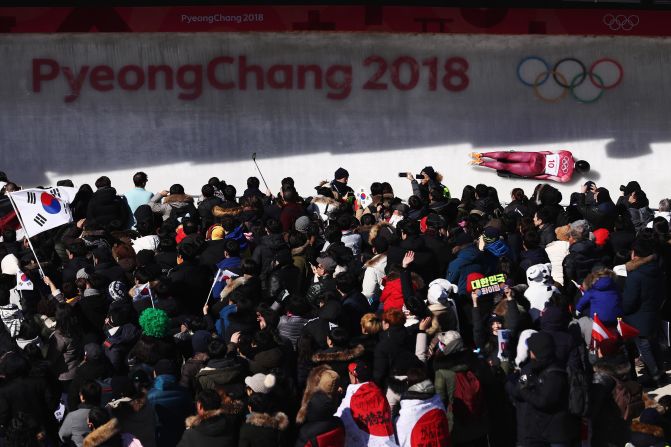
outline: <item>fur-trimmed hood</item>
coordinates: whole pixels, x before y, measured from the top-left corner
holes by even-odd
[[[631,426],[631,431],[634,433],[640,433],[662,439],[664,438],[664,430],[662,427],[654,425],[642,423],[638,420],[633,420]]]
[[[653,254],[649,256],[632,260],[628,262],[625,265],[627,273],[628,272],[634,271],[642,266],[651,262],[655,260],[657,256]]]
[[[372,226],[369,232],[368,242],[372,245],[373,241],[377,236],[386,231],[391,235],[395,234],[395,232],[392,225],[387,222],[381,222]]]
[[[243,276],[239,276],[228,283],[221,292],[220,296],[222,300],[226,299],[233,291],[239,287],[244,285],[247,283],[248,279]]]
[[[620,380],[626,379],[629,375],[631,370],[631,366],[628,360],[620,355],[612,359],[598,359],[593,365],[593,369],[595,373],[599,373],[618,378]]]
[[[163,203],[166,204],[176,203],[180,202],[185,203],[193,203],[193,198],[190,196],[186,194],[171,194],[169,195],[163,199]]]
[[[383,263],[386,265],[387,259],[387,254],[385,253],[381,253],[383,254],[378,254],[369,260],[364,264],[364,268],[370,268],[368,267],[374,268]]]
[[[341,204],[340,203],[339,201],[328,197],[322,196],[315,196],[314,198],[313,196],[311,203],[315,204],[316,205],[322,205],[324,206],[329,205],[329,207],[337,207]]]
[[[119,434],[119,424],[117,419],[113,418],[103,425],[97,428],[84,438],[83,447],[95,447],[100,445],[109,440],[113,437]]]
[[[333,348],[315,353],[312,357],[312,361],[316,363],[339,362],[351,361],[364,355],[365,349],[361,344],[360,344],[348,349],[335,349]]]
[[[339,378],[338,373],[331,369],[330,365],[322,364],[312,368],[308,376],[300,407],[296,417],[296,422],[300,424],[304,423],[307,417],[307,413],[308,405],[313,395],[320,391],[332,396],[336,389]]]
[[[220,409],[206,411],[201,415],[194,415],[186,418],[185,425],[187,429],[193,428],[199,425],[205,421],[222,415],[238,415],[243,413],[244,405],[242,401],[238,400],[233,400],[229,403],[223,405]]]
[[[283,431],[287,429],[289,425],[289,418],[284,412],[278,412],[274,414],[252,412],[247,418],[246,423],[253,426]]]
[[[217,205],[212,208],[212,215],[218,218],[230,216],[232,217],[240,215],[243,211],[243,207],[239,206],[227,208]]]

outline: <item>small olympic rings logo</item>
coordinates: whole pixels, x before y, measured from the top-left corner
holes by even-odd
[[[576,102],[587,104],[597,102],[606,91],[617,87],[623,80],[623,68],[619,62],[611,58],[601,58],[595,61],[587,68],[585,64],[578,59],[571,57],[562,58],[552,66],[543,58],[536,56],[529,56],[522,59],[517,65],[517,78],[523,84],[532,88],[535,96],[542,101],[550,103],[557,103],[563,100],[569,93]],[[558,94],[548,96],[539,89],[551,78],[558,87]],[[580,96],[576,93],[576,89],[587,81],[592,84],[595,93],[588,97]],[[599,75],[599,68],[603,69],[608,66],[614,67],[616,76],[605,76],[603,71]],[[573,69],[567,72],[568,65],[573,65]]]
[[[562,158],[561,164],[560,168],[562,173],[567,173],[568,171],[568,159],[566,158]]]
[[[620,15],[606,14],[603,18],[603,24],[607,26],[610,30],[615,31],[630,31],[639,24],[640,21],[639,16],[635,15],[626,16],[621,14]]]

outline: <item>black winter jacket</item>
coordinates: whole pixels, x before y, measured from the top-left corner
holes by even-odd
[[[525,446],[539,446],[554,443],[568,443],[576,441],[579,437],[580,421],[568,412],[568,400],[569,390],[568,377],[564,369],[555,364],[538,367],[534,366],[535,360],[528,364],[521,373],[528,378],[524,384],[520,381],[507,383],[506,388],[518,407],[518,419],[525,421],[523,433],[518,433],[518,441]]]
[[[118,230],[126,228],[129,221],[130,210],[126,201],[121,197],[117,196],[116,190],[111,187],[103,187],[94,192],[88,204],[86,222],[94,222],[101,227]]]

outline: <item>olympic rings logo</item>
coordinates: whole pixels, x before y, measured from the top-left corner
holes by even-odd
[[[640,21],[639,16],[635,15],[626,16],[621,14],[620,15],[606,14],[603,18],[603,22],[610,30],[615,31],[630,31],[639,24]]]
[[[573,57],[562,58],[552,66],[543,58],[536,56],[529,56],[522,59],[517,65],[517,76],[519,81],[526,86],[532,87],[535,96],[542,101],[550,103],[558,103],[570,94],[575,101],[585,104],[594,103],[602,97],[606,90],[610,90],[616,87],[623,81],[623,68],[619,62],[611,58],[602,58],[595,61],[587,68],[583,62]],[[539,88],[551,79],[560,88],[560,92],[552,97],[545,96]],[[590,97],[581,97],[576,93],[576,89],[588,80],[598,92]],[[607,64],[615,67],[617,74],[614,80],[604,81],[604,74],[599,75],[597,69]],[[561,67],[569,64],[575,64],[579,69],[577,73],[568,75],[561,71]],[[533,62],[542,64],[543,68],[538,67],[536,70],[529,70]],[[528,71],[532,71],[530,77]]]
[[[568,163],[569,163],[567,158],[562,158],[561,164],[560,168],[562,173],[567,173],[569,168]]]

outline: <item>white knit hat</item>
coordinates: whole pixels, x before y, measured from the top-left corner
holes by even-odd
[[[266,394],[270,392],[275,385],[276,381],[276,377],[272,374],[266,374],[258,373],[256,374],[245,378],[245,384],[255,393]]]
[[[458,286],[449,282],[449,281],[445,279],[440,278],[432,281],[429,285],[427,296],[429,304],[439,304],[440,301],[448,298],[451,293],[458,293]]]
[[[16,256],[12,254],[7,254],[0,262],[0,269],[3,274],[12,275],[16,275],[19,270],[19,262]]]

